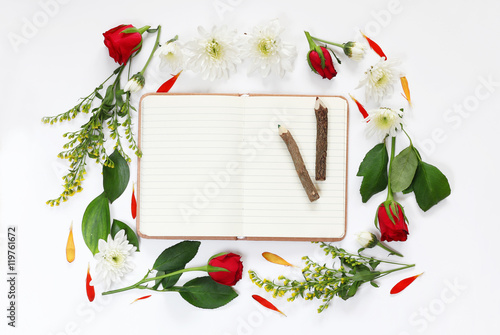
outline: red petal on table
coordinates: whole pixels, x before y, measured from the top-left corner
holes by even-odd
[[[93,287],[90,283],[92,279],[90,273],[90,265],[88,265],[86,281],[86,290],[87,296],[90,302],[91,302],[94,300],[95,296],[95,292],[94,285]]]
[[[170,79],[165,82],[165,83],[161,85],[157,91],[157,93],[165,93],[169,92],[172,87],[175,83],[180,74],[181,74],[182,70],[180,72],[175,75]]]
[[[391,289],[390,294],[396,294],[402,291],[407,287],[418,277],[424,273],[422,273],[408,278],[406,278],[404,279],[399,282]]]
[[[137,209],[137,204],[135,194],[135,185],[133,185],[132,195],[131,202],[131,214],[133,219],[137,218],[136,217]]]
[[[287,316],[277,308],[274,305],[264,298],[258,295],[252,295],[252,298],[256,300],[258,302],[263,306],[267,308],[275,311],[280,313],[285,316]]]
[[[381,57],[385,58],[386,61],[387,59],[387,57],[379,45],[365,35],[364,34],[362,31],[361,33],[368,42],[368,43],[373,50]]]
[[[152,296],[150,295],[146,295],[148,296],[145,296],[135,299],[131,304],[137,301],[149,298],[150,297]]]
[[[356,100],[352,95],[350,95],[351,99],[355,102],[358,108],[364,119],[366,119],[368,116],[368,114],[366,110],[363,105]]]

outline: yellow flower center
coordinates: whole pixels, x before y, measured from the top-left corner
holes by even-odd
[[[212,39],[206,46],[206,50],[209,55],[212,59],[217,59],[221,58],[222,52],[222,48],[220,44],[214,39]]]
[[[262,38],[259,42],[257,46],[259,52],[262,56],[266,56],[274,55],[276,51],[276,41],[272,39],[268,38]]]

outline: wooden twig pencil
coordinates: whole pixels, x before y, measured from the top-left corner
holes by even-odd
[[[317,97],[315,105],[315,112],[317,123],[316,151],[315,179],[320,181],[326,180],[326,170],[327,150],[328,124],[328,110],[322,101]]]
[[[319,195],[310,177],[303,160],[298,147],[294,139],[291,134],[285,126],[278,125],[279,133],[280,136],[286,144],[292,158],[296,171],[310,201],[312,202],[319,199]]]

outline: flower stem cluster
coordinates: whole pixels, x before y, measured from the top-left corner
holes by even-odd
[[[109,138],[115,141],[113,150],[117,149],[122,156],[131,161],[130,157],[125,152],[124,144],[121,140],[123,132],[128,143],[128,148],[136,153],[140,158],[141,154],[133,134],[131,112],[136,109],[131,105],[130,95],[132,90],[121,89],[121,77],[126,66],[130,66],[131,62],[123,62],[108,78],[98,86],[87,96],[83,98],[72,108],[66,112],[53,116],[41,118],[44,124],[54,124],[60,122],[73,120],[79,113],[90,114],[89,120],[76,131],[63,134],[69,141],[62,146],[64,150],[57,154],[59,158],[68,160],[70,164],[68,173],[64,176],[63,192],[57,198],[46,201],[50,206],[59,205],[61,201],[67,201],[69,197],[82,190],[82,183],[85,177],[87,162],[94,159],[96,163],[113,168],[113,163],[110,159],[105,146],[106,140],[105,129],[109,129]],[[158,27],[157,31],[157,40],[151,54],[157,49],[161,27]],[[143,73],[149,63],[149,59],[141,73]]]
[[[326,255],[331,255],[333,260],[339,261],[338,266],[332,265],[320,264],[312,260],[308,256],[304,256],[305,266],[302,270],[303,280],[293,280],[283,276],[279,276],[277,281],[271,281],[267,279],[262,279],[253,271],[249,270],[249,276],[251,281],[268,292],[273,292],[273,298],[287,296],[287,301],[293,301],[299,297],[308,300],[320,299],[322,302],[318,309],[318,314],[327,309],[332,299],[337,296],[344,300],[346,300],[354,296],[358,289],[363,283],[369,282],[375,287],[379,286],[373,281],[390,273],[408,268],[414,266],[414,264],[405,264],[387,261],[348,252],[343,249],[321,242],[320,245]],[[385,263],[399,266],[389,270],[381,271],[375,270],[380,263]]]

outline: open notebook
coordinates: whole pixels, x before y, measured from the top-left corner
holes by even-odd
[[[147,238],[240,239],[273,240],[311,240],[333,241],[343,238],[346,228],[346,204],[348,109],[347,101],[343,97],[325,96],[320,97],[328,109],[328,144],[326,181],[314,181],[316,140],[315,96],[237,95],[149,94],[141,98],[139,118],[139,144],[143,153],[138,170],[138,209],[137,230],[140,235]],[[296,140],[307,168],[320,195],[320,200],[310,203],[299,180],[290,155],[285,144],[278,134],[279,124],[286,126]]]

